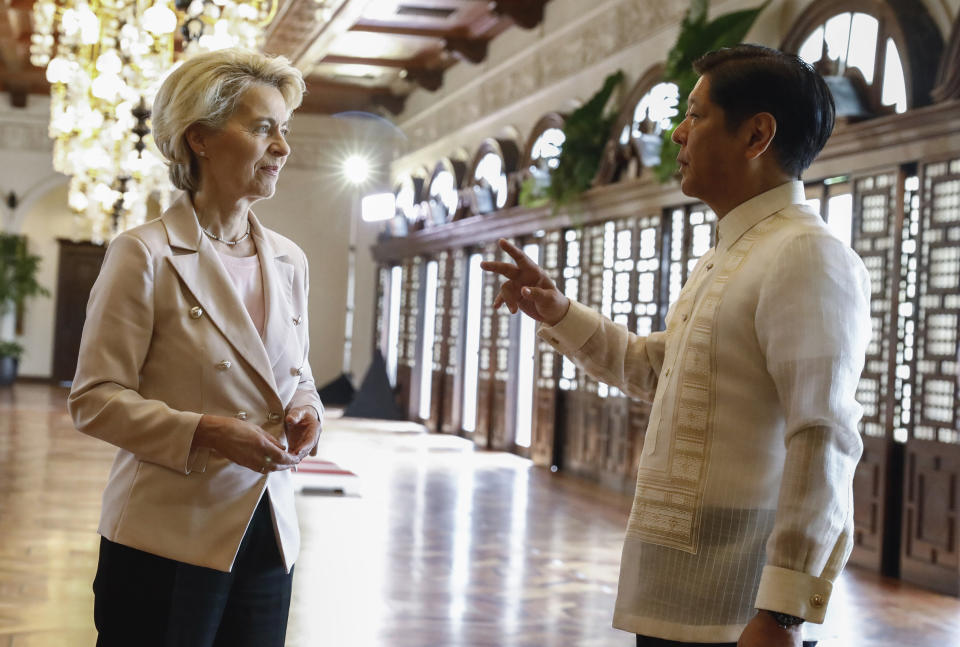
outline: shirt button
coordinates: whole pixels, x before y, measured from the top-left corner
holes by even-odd
[[[706,269],[709,270],[711,270],[714,266],[715,265],[711,262],[706,265]]]
[[[273,412],[269,412],[271,413],[268,413],[267,418],[270,422],[278,422],[281,418],[281,414]]]
[[[682,316],[681,314],[681,321],[686,322],[688,318],[688,316],[687,314],[683,314]]]
[[[240,420],[247,420],[248,416],[247,412],[241,410],[241,411],[236,412],[235,417]]]
[[[291,375],[294,376],[301,376],[302,374],[302,369],[297,367],[295,367],[291,369]]]
[[[232,365],[231,361],[226,360],[222,360],[216,365],[217,369],[223,371],[229,369]]]
[[[297,316],[292,318],[293,323],[295,326],[299,326],[302,321],[302,317],[303,316],[299,315]]]
[[[809,602],[811,606],[818,609],[824,606],[825,601],[821,594],[813,594],[810,598]]]
[[[190,309],[189,314],[192,319],[199,319],[203,314],[203,309],[197,306],[195,306]]]

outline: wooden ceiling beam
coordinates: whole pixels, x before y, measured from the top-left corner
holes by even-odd
[[[550,0],[494,0],[492,9],[496,13],[511,18],[517,25],[525,29],[531,29],[539,25],[543,20],[545,4]]]
[[[405,69],[409,70],[414,69],[425,69],[436,67],[432,62],[425,57],[420,56],[407,59],[375,58],[371,57],[359,57],[339,55],[327,55],[317,63],[320,64],[343,64]]]
[[[306,80],[307,89],[302,109],[308,112],[318,112],[328,114],[353,110],[372,111],[378,106],[382,106],[395,115],[401,113],[405,105],[406,96],[395,94],[391,88],[383,86],[367,86],[312,77]]]

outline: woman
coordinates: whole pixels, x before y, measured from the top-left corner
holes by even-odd
[[[157,95],[153,113],[154,139],[169,163],[171,180],[184,194],[158,219],[119,235],[110,245],[99,277],[91,293],[69,408],[78,430],[120,447],[102,500],[100,559],[94,585],[98,646],[283,647],[294,565],[300,546],[290,469],[316,448],[323,412],[308,363],[307,261],[295,243],[261,226],[250,206],[273,195],[277,178],[291,150],[285,140],[289,115],[300,103],[304,87],[301,74],[285,60],[241,50],[225,50],[191,58],[168,77]]]

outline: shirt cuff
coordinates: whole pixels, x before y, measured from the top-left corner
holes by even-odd
[[[568,311],[558,323],[552,326],[541,325],[537,333],[539,337],[562,353],[575,352],[581,348],[600,326],[601,320],[599,313],[571,299]]]
[[[779,612],[803,618],[808,621],[819,624],[823,623],[833,584],[830,580],[798,571],[768,565],[763,568],[756,600],[756,608]]]

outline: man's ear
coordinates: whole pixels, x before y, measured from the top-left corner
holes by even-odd
[[[746,156],[748,160],[758,159],[770,146],[776,133],[777,127],[776,120],[772,114],[767,112],[762,112],[754,115],[745,121],[743,126],[747,140]]]

